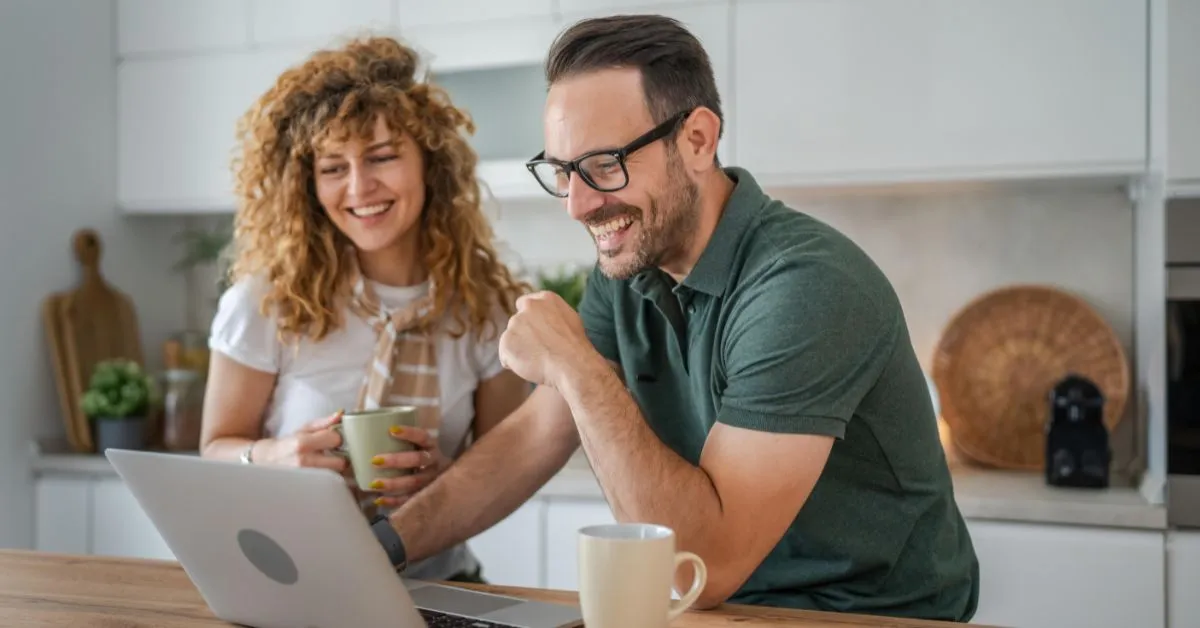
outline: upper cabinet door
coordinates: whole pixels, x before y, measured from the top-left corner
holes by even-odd
[[[673,5],[677,6],[687,4],[699,4],[698,0],[559,0],[560,10],[565,14],[598,11],[607,12],[656,11],[669,8]]]
[[[119,56],[164,52],[191,52],[207,50],[235,48],[249,44],[249,0],[117,0],[117,34]]]
[[[171,59],[126,60],[118,66],[118,202],[123,212],[138,213],[227,211],[233,208],[231,161],[234,155],[236,122],[287,66],[304,58],[301,51],[280,49],[253,53],[231,53],[191,56]]]
[[[397,19],[400,37],[420,50],[433,70],[441,72],[533,65],[540,65],[558,27],[552,0],[440,0],[436,3],[423,0],[398,0]]]
[[[733,111],[734,105],[732,55],[732,44],[730,34],[730,20],[733,9],[730,2],[677,2],[673,0],[627,0],[577,0],[570,2],[560,0],[563,10],[564,28],[582,18],[629,13],[655,13],[676,19],[688,29],[700,42],[710,59],[722,105],[724,120],[723,138],[718,146],[718,156],[722,163],[728,165],[734,157],[735,125]],[[570,13],[566,10],[569,5],[589,9],[578,13]]]
[[[1141,172],[1145,160],[1146,94],[1146,9],[1144,0],[934,0],[744,1],[735,2],[737,52],[734,65],[738,163],[774,183],[888,181],[1024,175],[1125,174]]]
[[[507,0],[500,2],[493,0],[440,0],[433,2],[426,0],[397,0],[397,21],[403,27],[447,25],[520,18],[543,18],[554,14],[553,0]]]
[[[1200,3],[1193,0],[1170,0],[1168,4],[1167,67],[1167,163],[1168,177],[1175,186],[1188,188],[1193,196],[1200,195]]]
[[[252,25],[254,42],[260,44],[310,44],[318,46],[334,45],[347,38],[372,32],[384,32],[392,29],[392,0],[262,0],[250,0],[253,7]]]

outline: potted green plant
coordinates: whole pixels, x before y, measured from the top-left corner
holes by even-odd
[[[587,269],[577,268],[560,269],[554,273],[540,272],[538,281],[540,289],[556,293],[566,301],[572,308],[577,309],[582,299],[586,285],[588,274]]]
[[[96,450],[102,454],[107,448],[142,449],[147,445],[148,419],[156,398],[156,389],[153,379],[145,373],[140,365],[132,360],[116,359],[99,362],[95,367],[87,389],[81,399],[82,412],[93,422]]]
[[[208,326],[218,307],[220,297],[230,285],[228,272],[233,260],[233,223],[227,219],[204,226],[194,226],[186,228],[175,236],[175,241],[182,245],[183,254],[172,267],[183,276],[185,287],[185,329],[181,334],[185,340],[185,344],[191,344],[194,339],[206,340]]]
[[[221,224],[210,229],[190,228],[178,233],[174,240],[184,246],[184,254],[174,265],[175,271],[188,272],[200,267],[212,266],[217,272],[216,281],[217,297],[229,287],[226,274],[227,268],[231,260],[228,258],[230,245],[233,237],[231,224]]]

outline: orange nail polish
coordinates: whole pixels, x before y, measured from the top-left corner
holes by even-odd
[[[377,506],[384,506],[385,502],[384,498],[378,498],[374,500],[374,504]]]
[[[377,465],[381,465],[385,462],[382,456],[376,456],[371,459],[372,464]]]
[[[382,480],[375,480],[370,483],[370,488],[378,490],[384,488]]]
[[[390,428],[390,432],[394,435],[398,435],[403,433],[403,427],[399,426],[393,426]]]

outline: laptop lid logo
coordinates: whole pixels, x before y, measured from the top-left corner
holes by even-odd
[[[253,529],[243,529],[238,532],[237,537],[238,544],[242,552],[252,565],[269,578],[282,584],[288,585],[295,584],[298,580],[298,569],[294,561],[282,546],[265,534]]]

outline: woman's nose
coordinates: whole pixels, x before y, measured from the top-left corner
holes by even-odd
[[[374,177],[366,169],[358,167],[351,167],[350,172],[348,186],[348,192],[351,197],[361,199],[372,192],[375,184]]]

